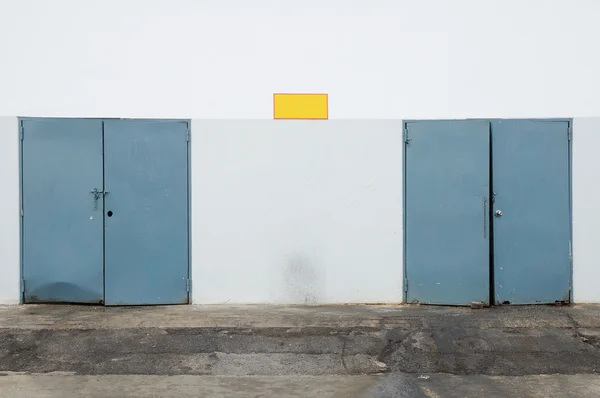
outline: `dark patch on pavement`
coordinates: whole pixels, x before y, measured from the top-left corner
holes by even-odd
[[[148,329],[77,330],[38,330],[6,329],[0,330],[0,370],[10,371],[41,372],[62,371],[83,374],[217,374],[220,362],[228,362],[221,371],[239,374],[270,374],[275,365],[262,366],[260,360],[280,364],[287,361],[291,365],[297,357],[302,363],[298,370],[310,374],[325,374],[340,373],[340,369],[330,365],[332,360],[341,363],[348,374],[375,373],[381,370],[374,364],[385,343],[376,332],[366,333],[354,330],[341,335],[341,330],[306,329],[294,330],[287,328],[274,328],[251,330],[220,330],[201,328],[165,329],[152,328]],[[313,358],[318,365],[320,356],[322,365],[330,369],[313,369],[310,363]]]
[[[440,329],[392,330],[308,328],[224,329],[205,328],[73,329],[68,330],[48,329],[37,330],[19,329],[0,329],[0,371],[43,372],[61,371],[82,374],[233,374],[365,374],[388,371],[414,373],[434,373],[506,375],[595,373],[600,370],[600,349],[585,342],[571,328],[536,328],[485,329],[449,327]],[[376,361],[388,364],[386,368]]]
[[[286,323],[310,325],[310,316],[321,316],[317,327],[193,327],[110,328],[102,327],[102,322],[114,315],[121,317],[133,313],[139,318],[157,311],[169,311],[147,307],[131,309],[125,307],[115,308],[64,306],[21,306],[12,318],[5,313],[0,330],[0,372],[73,372],[80,374],[237,375],[306,375],[391,373],[403,372],[408,374],[445,373],[461,375],[509,375],[597,373],[600,369],[600,327],[597,307],[519,307],[473,310],[431,307],[371,308],[367,306],[307,307],[298,312],[290,311]],[[238,321],[268,319],[268,307],[262,312],[238,311]],[[44,315],[39,322],[51,320],[59,328],[38,329],[40,325],[26,319],[30,316]],[[189,317],[200,316],[197,311],[178,311],[172,313],[194,325]],[[371,325],[366,327],[340,327],[352,322],[352,314]],[[216,324],[227,319],[228,312],[212,313]],[[60,328],[72,324],[98,326],[90,329]],[[24,317],[23,327],[12,326]]]
[[[380,360],[388,364],[391,371],[414,373],[448,373],[462,375],[510,375],[595,373],[600,371],[600,350],[581,341],[577,334],[567,328],[552,328],[538,329],[518,328],[503,330],[489,329],[481,330],[475,329],[450,328],[439,330],[420,330],[412,332],[403,339],[391,342],[382,353]]]

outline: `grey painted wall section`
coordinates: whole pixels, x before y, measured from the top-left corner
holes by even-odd
[[[0,187],[2,191],[0,198],[0,304],[17,304],[20,300],[20,213],[19,160],[19,145],[18,122],[17,117],[0,117]]]
[[[402,120],[382,121],[333,120],[325,121],[237,120],[210,121],[193,119],[191,145],[193,303],[336,303],[355,302],[400,302],[402,298]]]
[[[591,302],[600,302],[600,257],[599,253],[600,243],[600,181],[600,118],[574,118],[572,151],[573,221],[573,284],[574,302],[578,303]]]

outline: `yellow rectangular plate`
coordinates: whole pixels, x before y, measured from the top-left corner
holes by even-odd
[[[273,106],[274,119],[328,119],[328,94],[304,94],[282,93],[274,93]]]

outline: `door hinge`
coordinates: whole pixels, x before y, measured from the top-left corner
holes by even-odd
[[[407,295],[408,291],[408,280],[406,277],[404,280],[404,291]]]
[[[188,125],[186,128],[186,138],[187,142],[190,142],[190,130]]]
[[[25,293],[25,280],[22,280],[21,287],[21,293]]]
[[[22,128],[21,126],[20,133],[20,140],[22,141],[24,138],[23,126]]]
[[[572,137],[572,133],[570,130],[568,133],[568,140],[571,141]]]
[[[190,292],[191,285],[191,281],[192,280],[188,279],[186,281],[186,292]]]
[[[20,211],[20,216],[23,217],[24,215],[24,211],[22,208]]]

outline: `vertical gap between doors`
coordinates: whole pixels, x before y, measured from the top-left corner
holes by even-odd
[[[493,183],[493,144],[492,123],[489,121],[489,193],[490,203],[488,216],[489,222],[489,292],[490,296],[489,303],[492,307],[495,303],[494,267],[494,217],[495,199]]]
[[[106,221],[105,217],[106,209],[106,194],[104,193],[102,196],[102,227],[103,231],[102,238],[102,254],[103,272],[102,276],[103,280],[103,299],[102,304],[106,306],[106,255],[105,257],[106,249]],[[104,136],[105,124],[102,120],[102,185],[102,191],[106,192],[105,171],[105,155],[104,157],[105,147]]]
[[[408,291],[408,281],[407,252],[406,236],[407,224],[407,211],[406,213],[407,205],[407,155],[408,129],[408,123],[403,121],[403,136],[402,143],[403,147],[402,158],[402,194],[403,206],[402,210],[403,222],[402,228],[403,230],[402,255],[403,286],[402,291],[403,302],[408,303],[409,292]]]

